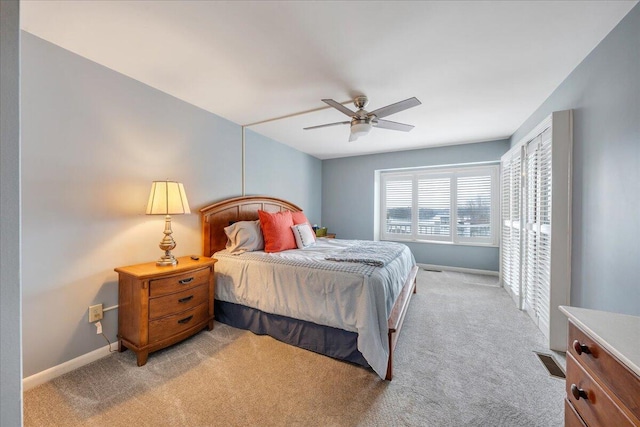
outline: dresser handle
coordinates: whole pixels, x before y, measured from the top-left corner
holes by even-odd
[[[182,298],[177,301],[180,303],[184,303],[190,301],[192,298],[193,300],[193,295],[190,295],[190,296]]]
[[[189,277],[191,278],[180,280],[179,279],[179,284],[187,284],[193,281],[194,279],[193,277]]]
[[[571,392],[573,396],[577,401],[581,398],[582,398],[588,401],[588,396],[586,392],[582,389],[578,388],[577,384],[572,384],[571,387]]]
[[[178,323],[183,324],[188,323],[193,317],[193,315],[192,315],[190,316],[189,316],[185,318],[178,321]]]
[[[587,354],[590,354],[591,352],[588,346],[584,344],[581,344],[578,340],[574,340],[573,343],[573,347],[575,351],[580,356],[583,352]]]

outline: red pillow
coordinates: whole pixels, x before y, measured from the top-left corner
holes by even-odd
[[[297,225],[301,224],[308,223],[310,224],[306,216],[303,211],[298,211],[300,212],[291,212],[292,217],[293,221],[293,225]]]
[[[265,244],[265,252],[271,253],[291,249],[296,249],[297,245],[291,228],[294,224],[290,210],[275,213],[271,213],[260,210],[258,211],[260,222]]]

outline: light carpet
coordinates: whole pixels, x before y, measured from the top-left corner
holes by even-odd
[[[144,367],[137,367],[135,356],[131,351],[113,354],[26,392],[24,396],[24,424],[28,426],[410,426],[562,426],[564,382],[550,376],[532,351],[545,349],[543,337],[525,313],[519,311],[502,288],[496,286],[497,278],[459,273],[419,271],[418,293],[413,296],[395,354],[393,382],[383,381],[373,371],[287,345],[270,338],[216,323],[213,332],[204,331],[179,344],[152,354]]]

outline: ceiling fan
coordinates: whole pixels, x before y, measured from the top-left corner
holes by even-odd
[[[365,96],[359,96],[354,99],[354,104],[357,109],[355,112],[332,99],[322,99],[323,102],[349,116],[352,120],[303,128],[306,130],[345,124],[350,124],[350,136],[349,141],[356,141],[358,137],[363,136],[369,133],[372,127],[376,127],[407,132],[413,129],[414,126],[381,119],[382,118],[416,106],[421,105],[421,101],[414,97],[368,112],[364,109],[368,104],[368,98]]]

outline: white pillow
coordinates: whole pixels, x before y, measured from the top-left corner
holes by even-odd
[[[315,234],[311,227],[308,223],[302,223],[304,224],[295,225],[291,227],[296,241],[297,246],[300,250],[315,244]]]
[[[228,238],[226,248],[231,254],[240,254],[249,251],[264,250],[264,241],[260,226],[259,220],[254,221],[239,221],[223,229]]]

